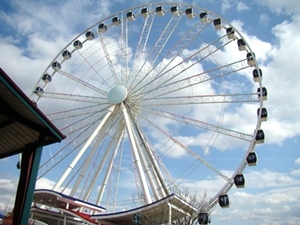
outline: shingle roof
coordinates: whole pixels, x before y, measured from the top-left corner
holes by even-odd
[[[41,133],[45,134],[45,141],[44,145],[60,142],[65,137],[52,123],[38,108],[9,77],[0,67],[0,140],[0,159],[9,156],[20,153],[25,150],[25,146],[35,144],[38,140]]]

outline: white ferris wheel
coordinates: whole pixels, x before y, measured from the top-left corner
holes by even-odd
[[[97,22],[81,33],[62,49],[45,70],[36,85],[32,98],[51,120],[67,137],[63,142],[50,148],[51,157],[44,157],[39,172],[39,178],[57,179],[52,191],[62,193],[80,200],[102,206],[108,212],[117,212],[153,204],[174,195],[185,201],[184,191],[186,187],[207,191],[209,197],[202,210],[199,222],[207,225],[206,213],[217,204],[224,208],[229,206],[229,189],[243,187],[246,179],[243,174],[245,168],[256,164],[255,145],[264,141],[264,133],[261,127],[261,122],[267,120],[267,110],[262,106],[267,97],[267,90],[262,84],[262,72],[257,63],[255,55],[241,33],[227,21],[214,13],[200,7],[183,3],[172,3],[168,2],[138,6],[118,12]],[[207,179],[214,179],[218,181],[215,188],[202,186]],[[228,157],[229,152],[234,152],[235,157]],[[210,189],[218,191],[210,193]]]

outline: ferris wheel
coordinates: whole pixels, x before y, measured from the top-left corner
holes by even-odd
[[[267,97],[267,90],[262,84],[262,72],[257,63],[255,55],[241,33],[222,17],[197,6],[181,3],[176,4],[167,2],[137,6],[118,12],[97,22],[81,33],[62,49],[45,70],[36,85],[31,97],[46,114],[49,119],[68,137],[61,143],[50,148],[51,156],[45,157],[41,163],[38,180],[44,177],[49,179],[58,178],[52,190],[107,208],[107,212],[115,212],[147,205],[157,202],[173,194],[183,199],[186,197],[184,191],[186,187],[197,187],[198,190],[207,191],[209,198],[199,215],[199,223],[208,224],[207,212],[218,203],[222,207],[229,207],[229,189],[244,187],[246,178],[242,175],[245,168],[256,164],[257,159],[254,149],[257,143],[264,143],[264,134],[260,124],[267,119],[267,111],[263,104]],[[201,181],[212,179],[218,180],[214,187],[205,187]]]

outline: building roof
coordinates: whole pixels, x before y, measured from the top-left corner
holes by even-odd
[[[139,215],[141,218],[141,224],[165,224],[169,223],[170,215],[170,206],[173,220],[178,220],[191,215],[197,212],[197,209],[176,195],[172,194],[151,204],[146,205],[136,208],[128,210],[118,212],[114,213],[103,213],[95,215],[91,215],[91,218],[96,220],[102,224],[133,224],[133,219],[134,215]]]
[[[38,108],[36,104],[31,101],[22,91],[9,77],[0,67],[0,133],[0,159],[16,154],[20,153],[25,150],[25,146],[37,143],[38,140],[41,133],[45,135],[45,141],[44,145],[47,145],[59,142],[66,137],[52,124],[52,123]]]

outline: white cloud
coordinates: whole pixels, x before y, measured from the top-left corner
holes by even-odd
[[[277,13],[284,13],[289,14],[296,13],[300,12],[300,8],[299,1],[297,0],[288,0],[284,1],[278,0],[255,0],[255,1],[257,4],[265,6],[269,8],[273,11]]]
[[[291,171],[291,173],[293,176],[297,176],[300,177],[300,169],[295,170]]]
[[[39,179],[38,179],[36,183],[35,189],[52,189],[54,187],[55,183],[54,181],[43,177]]]
[[[261,24],[265,26],[270,22],[271,18],[266,14],[262,14],[259,16],[259,20],[260,24]]]
[[[231,7],[232,9],[232,2],[229,0],[224,0],[223,2],[222,0],[221,8],[222,12],[224,12],[230,9]]]
[[[296,166],[297,165],[300,165],[300,158],[297,158],[295,161]]]
[[[244,3],[242,2],[238,2],[237,7],[236,5],[237,11],[246,11],[250,10],[250,7]]]
[[[284,193],[273,193],[275,194],[270,194],[263,197],[262,200],[264,203],[269,204],[282,204],[292,202],[298,201],[297,200],[294,196],[290,196]]]
[[[16,193],[16,188],[18,184],[18,180],[15,178],[7,179],[9,178],[0,178],[0,213],[3,212],[11,211],[12,210],[14,206],[14,202]]]
[[[278,187],[282,187],[298,185],[300,184],[299,180],[295,179],[284,173],[279,173],[266,170],[262,170],[264,171],[254,171],[246,175],[247,187],[249,181],[249,187],[252,188],[257,188]]]

